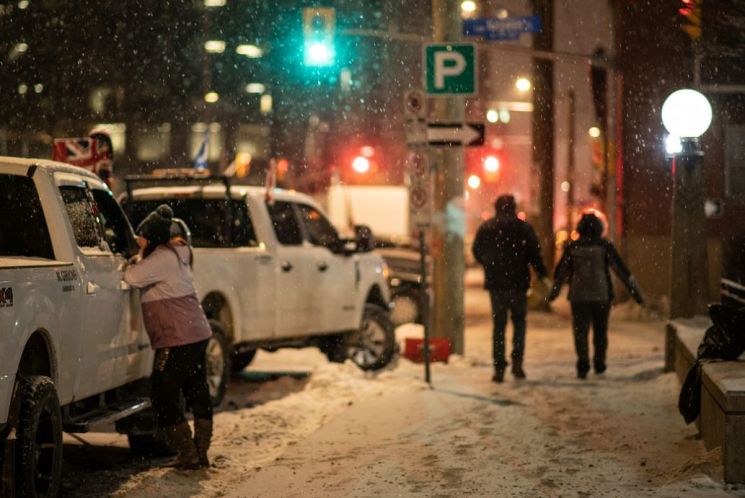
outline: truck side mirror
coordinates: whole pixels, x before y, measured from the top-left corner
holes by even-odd
[[[374,246],[374,237],[372,231],[369,226],[363,225],[355,225],[354,230],[356,243],[358,252],[369,252],[373,250]]]

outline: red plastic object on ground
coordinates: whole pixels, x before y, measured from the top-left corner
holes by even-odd
[[[430,349],[430,362],[448,362],[451,346],[449,339],[445,338],[429,338]],[[419,338],[405,338],[404,356],[411,361],[420,363],[424,361],[424,340]]]

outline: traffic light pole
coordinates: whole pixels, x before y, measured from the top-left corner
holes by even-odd
[[[431,154],[434,176],[434,205],[432,237],[433,275],[433,303],[431,319],[433,337],[448,338],[451,342],[451,352],[462,355],[464,351],[464,247],[465,221],[463,209],[463,194],[464,171],[462,146],[444,148],[433,148]],[[435,41],[456,42],[461,38],[460,0],[432,0],[432,10]],[[464,97],[434,97],[434,119],[439,122],[464,122]]]

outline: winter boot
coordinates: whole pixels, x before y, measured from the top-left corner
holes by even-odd
[[[513,360],[512,367],[512,372],[513,376],[517,379],[525,379],[526,375],[522,367],[522,361],[521,359],[519,360]]]
[[[504,368],[497,368],[492,378],[492,382],[498,383],[502,383],[504,379],[504,372],[505,372]]]
[[[212,419],[207,419],[195,418],[194,423],[195,428],[194,441],[200,464],[203,467],[209,467],[210,464],[207,453],[211,443],[213,431],[213,423]]]
[[[178,453],[175,462],[171,465],[177,468],[187,470],[194,470],[200,468],[200,462],[192,436],[190,428],[186,420],[176,425],[163,428],[170,447]]]

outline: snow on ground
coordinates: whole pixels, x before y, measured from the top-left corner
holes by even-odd
[[[90,435],[96,447],[67,444],[65,496],[165,497],[380,496],[712,496],[745,496],[745,490],[721,484],[720,452],[706,452],[695,428],[684,424],[676,409],[678,383],[673,373],[662,373],[664,332],[663,322],[627,320],[637,312],[620,307],[611,320],[608,373],[582,381],[575,378],[574,355],[566,302],[557,302],[554,313],[532,312],[529,317],[525,381],[515,381],[508,375],[505,384],[490,383],[490,320],[487,294],[474,286],[468,286],[466,298],[467,324],[465,355],[451,356],[450,363],[432,365],[433,388],[423,383],[423,367],[403,359],[380,374],[365,374],[350,364],[330,364],[313,349],[260,353],[245,374],[231,383],[229,398],[217,415],[211,470],[187,473],[157,466],[163,461],[139,461],[129,455],[124,437],[107,434]],[[421,327],[411,325],[398,328],[398,339],[421,335]]]

